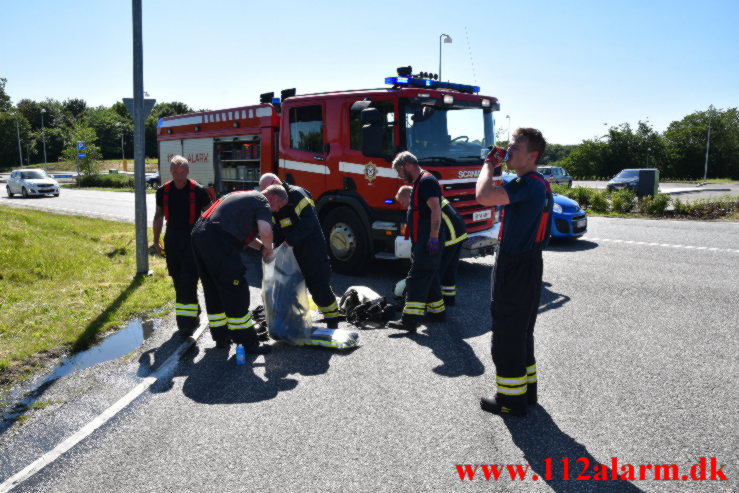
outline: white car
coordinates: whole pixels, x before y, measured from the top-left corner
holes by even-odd
[[[6,185],[7,195],[12,198],[15,194],[19,194],[25,197],[46,195],[51,194],[57,198],[60,194],[60,188],[59,183],[48,175],[44,169],[25,169],[12,171]]]

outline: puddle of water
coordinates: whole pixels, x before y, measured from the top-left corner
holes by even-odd
[[[0,416],[3,420],[14,419],[25,412],[54,381],[62,377],[83,369],[124,356],[143,344],[145,340],[152,336],[159,323],[152,320],[143,321],[136,319],[120,330],[108,336],[95,346],[89,349],[65,358],[50,372],[39,378],[31,384],[15,390],[9,396],[8,400],[14,403],[7,409],[0,412]]]

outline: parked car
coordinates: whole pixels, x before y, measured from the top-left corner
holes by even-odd
[[[576,201],[559,194],[553,193],[553,208],[551,232],[553,238],[577,238],[583,235],[587,232],[587,217],[585,212]],[[504,173],[502,177],[506,183],[516,178],[518,175],[511,173]]]
[[[161,180],[160,176],[158,172],[153,172],[155,173],[149,174],[146,177],[146,185],[154,189],[158,188],[161,184]]]
[[[624,169],[618,173],[615,177],[608,182],[607,186],[607,190],[612,191],[622,189],[628,189],[636,192],[639,181],[639,169]]]
[[[571,188],[573,179],[567,172],[564,168],[555,166],[538,166],[537,168],[538,172],[544,176],[550,183],[564,185]]]
[[[59,183],[48,175],[44,169],[28,169],[16,170],[12,171],[8,179],[6,186],[7,195],[12,198],[15,194],[19,194],[26,198],[32,196],[41,196],[50,194],[56,197],[60,196],[60,188]]]

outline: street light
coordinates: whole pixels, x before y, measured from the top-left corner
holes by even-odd
[[[507,141],[509,146],[510,144],[510,115],[506,115],[506,119],[508,120],[508,139]]]
[[[46,113],[46,109],[42,107],[41,112],[41,118],[42,134],[43,146],[44,166],[46,170],[48,167],[47,163],[46,144],[45,140],[44,119],[44,113]]]
[[[442,65],[442,38],[444,43],[452,44],[452,39],[449,35],[445,34],[441,34],[440,36],[439,45],[439,76],[438,80],[441,81],[442,79],[442,73],[441,69]]]
[[[119,127],[120,131],[121,141],[122,163],[125,161],[124,146],[124,130],[123,125],[121,122],[117,122],[116,126]]]
[[[708,161],[710,144],[711,122],[712,124],[711,118],[714,107],[711,104],[709,107],[709,123],[708,128],[707,143],[705,160],[704,171],[704,177],[703,184],[705,185],[707,182],[707,173]]]
[[[18,118],[17,113],[13,112],[12,111],[9,115],[14,116],[16,125],[17,135],[18,146],[19,156],[19,166],[21,167],[23,166],[22,161],[22,150],[20,137],[19,128]]]

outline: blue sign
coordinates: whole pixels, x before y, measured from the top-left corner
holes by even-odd
[[[78,153],[77,156],[78,158],[82,158],[86,157],[86,154],[84,153]]]
[[[76,146],[77,150],[84,150],[85,148],[85,143],[83,142],[77,142]]]

